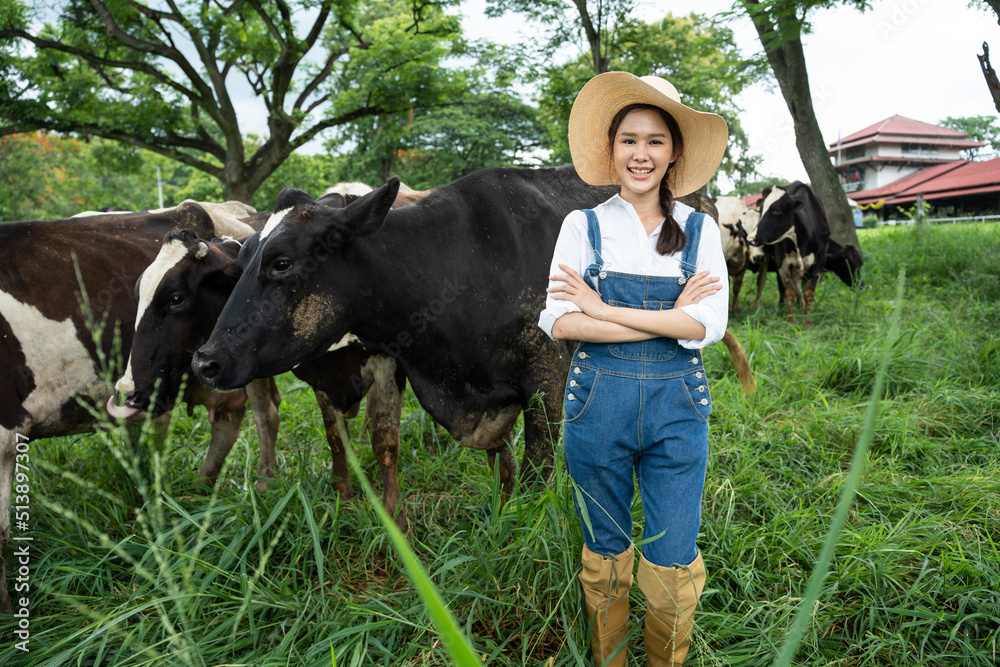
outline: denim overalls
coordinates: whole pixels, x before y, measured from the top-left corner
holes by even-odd
[[[712,406],[700,351],[685,349],[672,338],[657,338],[645,341],[628,343],[580,343],[573,356],[564,396],[564,448],[568,471],[581,493],[575,494],[578,515],[582,496],[594,535],[583,522],[583,535],[588,548],[599,554],[620,554],[630,546],[632,533],[633,470],[638,480],[645,518],[643,540],[663,534],[642,547],[646,559],[659,566],[686,565],[697,558],[696,538],[700,528],[701,506],[708,452],[708,419]],[[595,260],[586,270],[586,277],[598,276],[598,291],[605,304],[657,310],[671,308],[683,289],[683,285],[695,272],[703,214],[691,213],[686,224],[681,277],[644,276],[602,270],[600,225],[594,212],[587,209],[588,233]]]

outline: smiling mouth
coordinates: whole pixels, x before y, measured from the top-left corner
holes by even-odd
[[[653,169],[649,168],[642,169],[638,168],[629,168],[628,171],[634,174],[639,175],[647,175],[653,171]]]

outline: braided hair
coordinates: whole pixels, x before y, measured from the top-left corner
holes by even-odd
[[[674,198],[668,187],[669,169],[675,165],[671,164],[660,183],[658,192],[661,212],[665,219],[657,242],[656,249],[659,254],[666,255],[681,251],[685,244],[685,235],[679,224],[673,217],[673,206]],[[625,117],[631,112],[637,110],[652,110],[658,113],[664,121],[671,135],[673,155],[681,155],[683,147],[683,141],[678,124],[670,114],[660,107],[644,104],[633,104],[623,108],[615,115],[609,127],[608,138],[612,156],[614,152],[614,142],[619,128]]]

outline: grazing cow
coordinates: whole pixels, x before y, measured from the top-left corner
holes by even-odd
[[[801,305],[807,315],[811,312],[817,284],[825,268],[830,232],[828,220],[822,203],[809,186],[797,181],[783,186],[768,186],[763,192],[761,215],[755,236],[747,238],[752,246],[768,246],[774,257],[779,278],[782,283],[789,322],[794,322],[793,307],[796,301]],[[803,279],[807,283],[803,292]]]
[[[522,481],[548,477],[562,404],[562,390],[570,360],[566,343],[548,338],[535,324],[544,305],[549,263],[561,222],[570,209],[593,206],[607,199],[616,189],[587,186],[570,167],[546,170],[486,169],[458,179],[410,207],[389,211],[399,186],[397,178],[342,210],[320,206],[301,191],[288,189],[279,196],[274,217],[239,252],[243,273],[208,342],[195,355],[192,368],[201,379],[218,388],[241,386],[254,378],[279,373],[317,357],[349,331],[368,349],[381,351],[397,359],[424,409],[463,446],[486,450],[492,465],[497,465],[505,494],[512,490],[516,466],[506,435],[523,410],[526,443],[521,465]]]
[[[158,412],[170,409],[190,368],[193,351],[206,341],[241,272],[237,260],[239,241],[204,241],[186,230],[169,234],[157,259],[144,274],[138,285],[140,308],[126,373],[116,385],[118,391],[127,393],[125,404],[127,411],[147,410],[156,390]],[[321,409],[327,439],[332,453],[335,488],[347,497],[352,493],[344,447],[337,425],[337,415],[354,412],[366,393],[369,399],[366,417],[372,428],[372,445],[383,474],[385,503],[390,512],[395,511],[399,499],[395,454],[398,450],[399,426],[405,379],[393,358],[368,353],[349,335],[319,359],[291,370],[295,375],[312,386]],[[267,420],[258,419],[254,393],[249,391],[256,383],[266,381],[258,379],[247,385],[261,443],[260,489],[272,477],[278,414]],[[343,208],[345,201],[353,201],[372,189],[360,184],[341,184],[329,189],[317,203],[335,208]],[[403,529],[407,525],[405,506],[400,505],[396,523]],[[262,401],[264,415],[271,412],[269,401]],[[194,378],[189,379],[195,386],[208,387]],[[406,201],[396,201],[393,206],[406,206]],[[242,413],[233,427],[238,431]]]
[[[0,226],[0,373],[6,379],[0,386],[0,613],[10,613],[4,558],[10,534],[11,490],[17,456],[24,440],[91,432],[97,423],[93,410],[80,404],[81,400],[100,409],[112,394],[101,376],[116,371],[115,359],[119,349],[115,336],[119,331],[122,350],[130,347],[136,307],[129,295],[137,278],[158,253],[162,238],[173,229],[189,229],[208,237],[220,232],[204,207],[188,202],[172,209],[147,214],[112,214],[55,221],[10,222]],[[95,321],[100,326],[97,338],[90,330]],[[226,221],[225,230],[234,231],[238,228]],[[78,279],[82,280],[85,294],[81,294]],[[241,236],[251,232],[244,225]]]
[[[751,212],[740,197],[718,197],[715,202],[718,212],[717,222],[720,230],[724,254],[729,275],[732,281],[732,312],[741,313],[739,295],[746,270],[750,265],[750,247],[747,241],[748,233],[743,224],[745,220],[756,228],[756,212]]]

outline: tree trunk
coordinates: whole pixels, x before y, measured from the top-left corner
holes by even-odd
[[[988,88],[989,89],[996,108],[1000,113],[1000,82],[995,71],[992,66],[990,61],[988,43],[983,42],[983,54],[977,56],[979,60]]]
[[[773,17],[762,8],[758,0],[743,0],[753,21],[778,84],[792,117],[797,149],[814,191],[823,203],[828,215],[832,238],[842,245],[851,245],[860,248],[850,207],[830,157],[814,112],[798,20],[794,15],[780,15]]]

